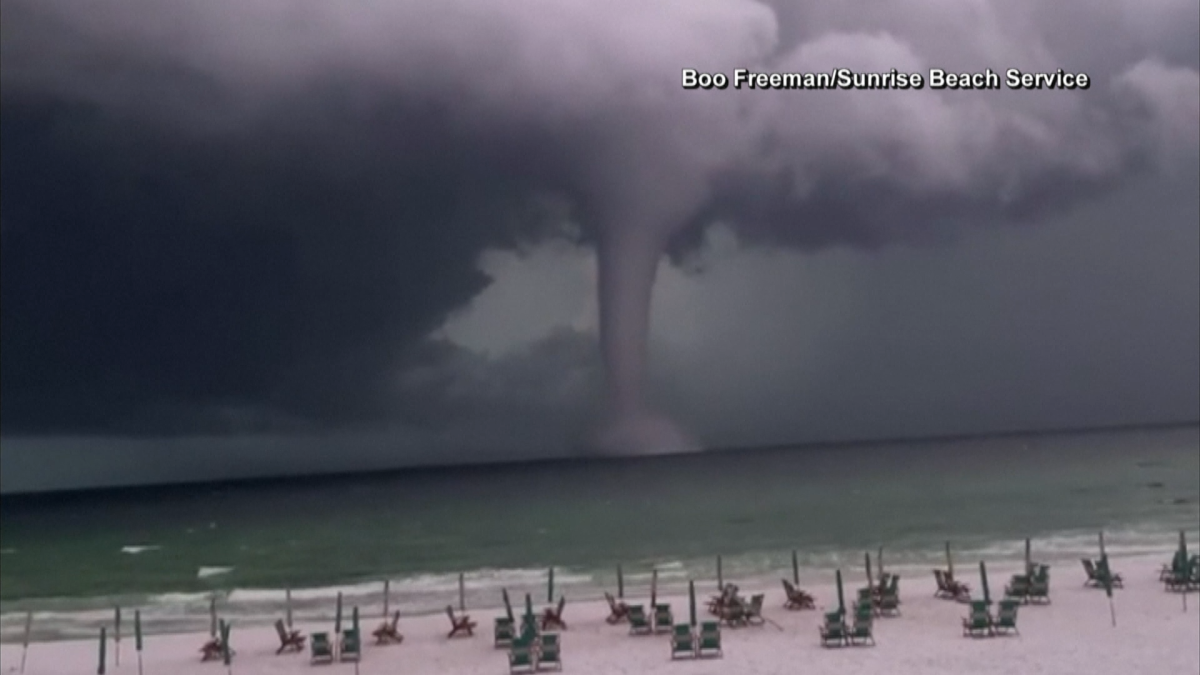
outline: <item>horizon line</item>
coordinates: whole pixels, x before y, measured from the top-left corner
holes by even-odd
[[[388,477],[403,474],[438,473],[594,461],[653,461],[673,457],[742,452],[767,452],[783,450],[804,450],[899,445],[925,442],[939,444],[963,441],[1025,437],[1029,438],[1196,427],[1200,427],[1200,419],[1137,423],[1014,429],[946,434],[873,437],[750,445],[708,446],[692,452],[637,455],[612,455],[588,454],[569,456],[520,458],[509,460],[463,461],[438,464],[423,463],[387,468],[250,476],[212,480],[170,481],[74,488],[56,488],[0,492],[0,501],[89,496],[182,488],[188,489],[315,482],[321,480],[343,481],[367,476]]]

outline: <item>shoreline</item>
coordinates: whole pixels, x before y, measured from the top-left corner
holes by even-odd
[[[1114,569],[1123,575],[1126,587],[1113,594],[1118,626],[1112,627],[1104,591],[1081,586],[1084,574],[1079,563],[1052,565],[1050,606],[1020,608],[1020,637],[973,640],[961,638],[959,623],[967,608],[959,603],[933,598],[934,583],[929,570],[910,577],[901,571],[902,616],[877,620],[875,648],[821,649],[816,635],[822,608],[837,605],[833,580],[805,587],[816,597],[818,611],[783,611],[780,582],[761,588],[733,577],[746,594],[766,592],[764,616],[779,626],[723,630],[725,657],[719,661],[671,662],[666,636],[630,637],[626,627],[606,625],[607,607],[603,601],[568,601],[564,616],[570,628],[562,636],[565,670],[600,675],[611,673],[709,673],[727,669],[766,675],[822,672],[820,668],[878,668],[896,675],[1033,672],[1122,674],[1133,672],[1196,672],[1200,667],[1200,594],[1189,594],[1187,614],[1183,612],[1181,594],[1165,592],[1156,576],[1164,557],[1157,555],[1114,559]],[[359,673],[445,673],[449,675],[480,675],[507,671],[505,651],[492,648],[492,619],[503,611],[468,607],[468,612],[479,625],[473,638],[449,641],[444,636],[450,625],[445,615],[401,616],[404,644],[382,647],[366,644]],[[307,654],[274,656],[278,640],[271,625],[244,627],[235,621],[231,641],[237,653],[231,672],[271,675],[309,671]],[[144,674],[196,675],[226,669],[199,661],[198,648],[208,638],[206,632],[146,636],[143,658]],[[97,639],[31,643],[25,672],[29,675],[54,675],[96,671]],[[115,645],[109,640],[108,673],[137,672],[132,635],[123,636],[121,666],[114,665]],[[994,598],[1021,564],[997,563],[987,571]],[[0,670],[11,672],[21,662],[20,644],[0,644]],[[964,558],[955,566],[959,577],[979,593],[977,562]],[[662,599],[671,603],[677,621],[687,621],[687,596],[664,592]],[[858,567],[843,569],[848,600],[866,580]],[[303,633],[333,629],[330,621],[296,621]],[[716,581],[702,580],[697,589],[698,605],[714,592]],[[381,612],[364,613],[362,628],[366,635],[379,623]],[[644,588],[627,589],[627,602],[648,604]],[[524,592],[510,594],[520,614]],[[539,613],[546,602],[534,602]],[[697,618],[708,616],[700,606]]]
[[[112,625],[114,607],[119,604],[130,623],[134,609],[141,609],[145,635],[179,635],[205,630],[209,623],[209,602],[214,593],[218,600],[218,613],[250,628],[269,627],[285,610],[286,589],[233,588],[202,592],[169,593],[145,596],[140,603],[132,592],[115,602],[113,597],[50,599],[4,602],[8,605],[34,605],[33,642],[69,642],[97,634],[101,625]],[[382,615],[384,582],[380,579],[338,585],[291,589],[293,614],[298,622],[333,622],[337,594],[342,594],[346,613],[356,604],[365,617]],[[502,608],[500,589],[506,588],[515,603],[528,592],[536,600],[546,598],[548,571],[541,569],[481,570],[465,574],[466,605],[478,611],[495,611]],[[458,574],[423,574],[390,581],[389,606],[407,617],[441,616],[447,603],[459,607]],[[556,566],[556,595],[565,594],[572,603],[603,601],[603,592],[616,593],[616,569],[604,573],[601,578]],[[848,579],[865,575],[861,554],[841,556],[822,566],[800,565],[800,586],[817,588],[832,581],[836,568]],[[1003,546],[953,550],[954,562],[975,565],[981,558],[990,565],[1013,565],[1024,555],[1019,541]],[[944,554],[925,554],[919,561],[889,562],[910,552],[890,553],[884,548],[886,568],[912,580],[931,576],[930,569],[945,566]],[[1148,560],[1168,561],[1175,548],[1166,541],[1156,547],[1108,545],[1110,560],[1143,564]],[[749,587],[774,593],[780,589],[780,578],[792,578],[791,569],[744,574],[725,558],[726,579],[739,579]],[[658,586],[663,595],[686,593],[688,574],[682,562],[660,563]],[[6,609],[0,615],[0,644],[21,644],[28,609]],[[1033,540],[1033,557],[1061,569],[1079,569],[1079,551],[1041,547]],[[625,566],[626,594],[649,593],[651,574],[648,566]],[[699,588],[716,587],[715,558],[702,575],[693,576]],[[70,607],[82,603],[90,604],[87,608]]]

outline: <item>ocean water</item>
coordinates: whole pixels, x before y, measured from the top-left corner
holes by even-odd
[[[382,610],[382,579],[391,580],[390,606],[407,614],[439,611],[458,600],[458,574],[463,573],[468,607],[496,607],[503,587],[518,601],[527,591],[545,603],[548,567],[555,566],[556,589],[574,599],[591,599],[616,588],[616,566],[623,565],[627,596],[644,594],[652,569],[658,569],[662,592],[681,592],[689,579],[715,580],[718,554],[727,580],[772,583],[790,574],[792,550],[797,551],[804,578],[826,578],[837,567],[861,569],[863,553],[883,547],[887,567],[924,570],[944,562],[943,542],[952,541],[957,560],[1018,560],[1028,536],[1039,561],[1071,561],[1097,552],[1097,532],[1103,528],[1110,556],[1170,552],[1181,529],[1200,544],[1200,427],[1078,434],[743,451],[630,459],[575,461],[417,471],[378,475],[5,498],[0,509],[0,640],[20,639],[26,611],[34,612],[34,637],[45,639],[90,636],[112,616],[112,606],[140,607],[149,633],[207,629],[210,597],[216,595],[221,614],[247,625],[281,617],[285,588],[291,588],[297,618],[332,618],[336,592],[371,616]]]

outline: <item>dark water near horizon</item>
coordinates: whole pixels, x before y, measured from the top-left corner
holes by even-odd
[[[1200,532],[1200,427],[821,448],[759,450],[617,460],[597,460],[480,467],[306,480],[4,498],[0,518],[0,609],[7,639],[23,611],[33,610],[63,635],[71,635],[115,602],[148,607],[143,612],[163,630],[206,626],[207,596],[214,592],[249,616],[265,618],[276,612],[284,588],[295,588],[299,611],[324,609],[334,591],[379,596],[379,580],[391,579],[405,611],[432,611],[457,598],[457,574],[465,572],[475,603],[495,604],[499,588],[544,587],[547,566],[556,566],[558,584],[577,597],[592,597],[615,585],[613,569],[622,563],[631,583],[640,583],[652,567],[660,569],[665,587],[713,574],[714,557],[722,554],[727,578],[772,577],[790,568],[791,550],[797,549],[806,573],[861,562],[862,551],[885,546],[889,565],[925,565],[941,560],[943,542],[950,539],[965,556],[1011,559],[1021,556],[1023,537],[1032,537],[1042,559],[1078,557],[1095,549],[1096,532],[1104,528],[1111,555],[1170,550],[1180,529]]]

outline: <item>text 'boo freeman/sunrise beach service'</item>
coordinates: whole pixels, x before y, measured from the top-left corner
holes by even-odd
[[[897,69],[881,72],[860,72],[847,68],[836,68],[826,72],[757,72],[746,69],[734,69],[731,75],[719,72],[708,73],[686,68],[681,71],[683,89],[729,89],[794,90],[861,89],[865,90],[886,89],[904,90],[917,89],[951,90],[994,89],[1036,90],[1040,89],[1085,90],[1092,86],[1088,74],[1067,72],[1060,68],[1050,72],[1026,72],[1013,68],[1007,69],[1002,75],[992,69],[970,72],[954,72],[933,68],[926,73],[901,71]]]

